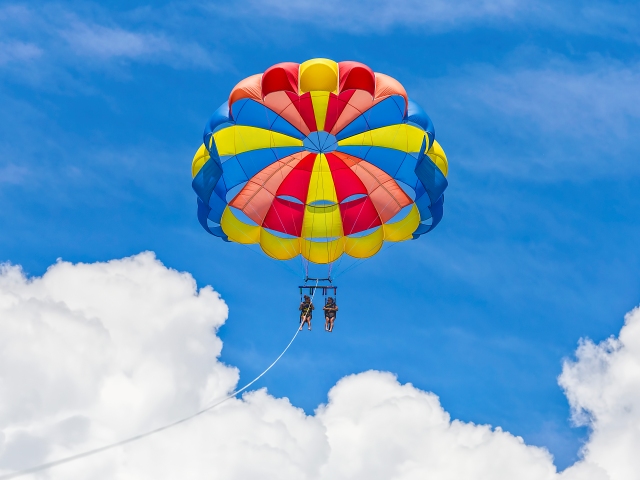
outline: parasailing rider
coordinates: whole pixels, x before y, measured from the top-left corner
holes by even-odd
[[[299,309],[301,313],[300,320],[300,330],[302,330],[305,323],[309,324],[308,325],[308,330],[311,330],[311,326],[312,312],[315,308],[308,295],[304,295],[304,301],[300,305]]]
[[[338,307],[335,301],[332,297],[328,297],[325,306],[322,308],[325,312],[325,331],[332,332],[337,311],[338,311]]]

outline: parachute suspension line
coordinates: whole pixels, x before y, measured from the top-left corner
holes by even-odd
[[[277,261],[276,264],[281,266],[286,269],[295,276],[298,277],[300,273],[298,272],[287,263],[287,261]],[[266,258],[257,251],[253,249],[251,245],[243,244],[237,243],[239,242],[234,242],[234,244],[242,245],[244,247],[248,250],[257,255],[262,259]],[[3,480],[1,476],[0,480]]]
[[[277,358],[261,373],[251,381],[245,385],[219,400],[215,401],[204,408],[184,418],[135,436],[110,444],[61,459],[49,462],[19,471],[0,476],[0,480],[10,480],[32,474],[101,453],[142,439],[184,423],[207,412],[240,394],[256,382],[268,372],[285,354],[298,336],[300,329],[296,326],[296,332],[287,345]],[[316,280],[316,286],[312,293],[311,301],[313,301],[318,284]]]
[[[255,244],[246,244],[238,242],[233,242],[233,243],[241,245],[251,251],[257,255],[261,255],[259,253],[254,250],[254,249],[250,246]],[[290,271],[295,275],[297,276],[298,274],[297,272],[284,262],[277,262],[283,264],[285,268],[286,268]],[[247,233],[243,232],[242,232],[245,237],[250,240],[251,239]],[[2,477],[0,477],[0,480],[2,480]]]
[[[296,274],[294,269],[287,265],[288,261],[284,260],[286,261],[280,261],[277,263],[282,263],[287,266],[287,268],[295,274]],[[278,236],[274,235],[274,236],[282,248],[286,251],[286,247],[285,249],[282,241]],[[260,213],[258,213],[253,205],[251,205],[251,207],[254,212],[258,217]],[[276,211],[276,215],[277,214],[281,224],[284,225],[278,213]],[[280,172],[281,174],[282,176],[282,172]]]
[[[336,277],[341,276],[345,273],[356,268],[371,258],[372,257],[367,257],[363,258],[359,258],[353,263],[337,274]],[[383,248],[387,250],[392,247],[396,245],[401,242],[383,242]],[[391,197],[385,204],[381,211],[385,210],[391,201]],[[361,208],[356,218],[356,224],[362,212],[363,208]],[[392,243],[394,244],[387,247],[388,243]],[[350,250],[344,252],[349,255]],[[338,267],[340,266],[342,258],[341,257]],[[368,253],[376,247],[371,247],[373,248],[366,253]],[[379,228],[383,228],[382,224]]]
[[[367,257],[369,258],[365,258],[359,259],[353,264],[346,268],[337,275],[336,274],[336,278],[345,274],[357,268],[363,264],[372,257]],[[381,250],[387,251],[404,242],[385,242]]]
[[[281,218],[279,213],[275,210],[274,210],[278,218],[278,219],[283,227],[284,229],[284,223]],[[275,235],[274,235],[281,247],[282,245],[283,247],[283,241],[279,236]],[[291,217],[294,224],[294,229],[295,227],[295,219],[291,213]],[[287,260],[283,261],[286,265]],[[303,267],[302,263],[300,267]],[[286,250],[286,248],[283,249]]]
[[[330,209],[331,207],[325,204],[323,208],[325,209],[323,216],[324,222],[324,231],[326,247],[327,255],[327,264],[332,256],[331,247],[331,238],[333,238],[329,236],[329,230],[327,226],[327,216],[326,211]],[[322,197],[326,202],[326,197],[329,196],[325,194],[325,186],[324,177],[323,176],[322,187]],[[333,214],[331,217],[331,232],[333,232],[334,225],[333,220],[334,222]],[[332,176],[331,172],[329,167],[329,176]]]

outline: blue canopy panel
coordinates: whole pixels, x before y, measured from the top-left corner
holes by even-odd
[[[427,135],[429,139],[429,143],[427,150],[432,146],[435,139],[435,128],[432,121],[423,109],[413,101],[409,100],[407,116],[407,122],[418,126],[427,132]]]
[[[282,117],[267,107],[251,99],[244,98],[233,103],[231,107],[230,117],[235,125],[243,125],[262,128],[284,134],[302,140],[306,136]]]
[[[430,231],[437,226],[443,216],[444,191],[448,185],[448,181],[441,171],[425,153],[425,141],[423,141],[421,152],[415,168],[415,174],[418,179],[415,191],[416,193],[416,198],[415,202],[420,214],[421,222],[413,235],[414,239]],[[431,219],[431,224],[425,224],[424,221]]]
[[[395,174],[394,178],[406,184],[411,187],[415,192],[418,186],[419,180],[416,175],[415,170],[416,166],[418,162],[419,153],[414,154],[410,153],[405,156],[403,161]]]
[[[406,169],[401,170],[402,179],[396,177],[408,156],[410,158],[408,165],[417,160],[410,154],[400,150],[383,147],[357,146],[338,146],[337,151],[365,160],[379,168],[393,178],[396,178],[411,186],[416,184],[415,180],[416,176],[414,172]]]
[[[218,130],[225,127],[228,124],[232,124],[228,105],[226,101],[216,110],[205,126],[203,134],[203,142],[206,148],[211,152],[209,145],[211,136]],[[216,154],[217,156],[217,149]]]
[[[225,198],[226,192],[240,184],[246,182],[259,172],[276,161],[299,152],[303,151],[303,147],[274,147],[248,151],[229,158],[222,164],[224,185],[226,190],[221,198]],[[223,192],[218,192],[219,195]]]
[[[415,239],[432,230],[438,225],[443,217],[443,212],[444,194],[433,204],[431,204],[423,200],[420,203],[416,201],[421,217],[421,222],[412,237]],[[422,222],[429,219],[430,217],[432,221],[430,225]],[[428,196],[424,195],[421,199],[428,199]],[[425,208],[425,203],[428,203]]]
[[[226,202],[226,194],[230,190],[226,188],[225,180],[224,177],[221,177],[216,185],[214,189],[215,194],[222,200]]]
[[[429,198],[431,203],[436,203],[441,196],[448,185],[448,181],[444,175],[428,156],[423,154],[417,164],[415,169],[415,173],[425,190]],[[416,192],[418,199],[418,189]]]
[[[197,211],[197,215],[199,222],[207,232],[213,235],[221,238],[226,241],[229,241],[227,236],[219,225],[210,226],[208,222],[209,216],[211,210],[198,196],[197,201],[198,207]]]
[[[393,95],[372,107],[352,121],[335,136],[338,141],[364,132],[370,130],[386,126],[402,123],[404,122],[404,97],[397,95]]]
[[[196,193],[201,202],[208,208],[206,216],[213,221],[219,223],[226,204],[226,202],[216,194],[212,194],[219,184],[222,174],[222,169],[214,158],[210,158],[205,164],[194,178],[192,182],[192,187]]]

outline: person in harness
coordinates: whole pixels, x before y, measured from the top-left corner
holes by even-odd
[[[338,312],[338,307],[335,301],[332,297],[329,296],[323,309],[325,312],[325,331],[332,332],[336,315],[337,310]]]
[[[314,306],[310,299],[309,295],[304,295],[304,301],[300,305],[299,309],[301,313],[300,320],[300,326],[299,330],[302,330],[305,323],[309,324],[308,325],[308,330],[311,330],[311,326],[312,312],[314,310]]]

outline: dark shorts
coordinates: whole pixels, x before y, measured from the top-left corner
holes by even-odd
[[[336,317],[336,312],[326,312],[325,315],[326,318],[335,319]]]

